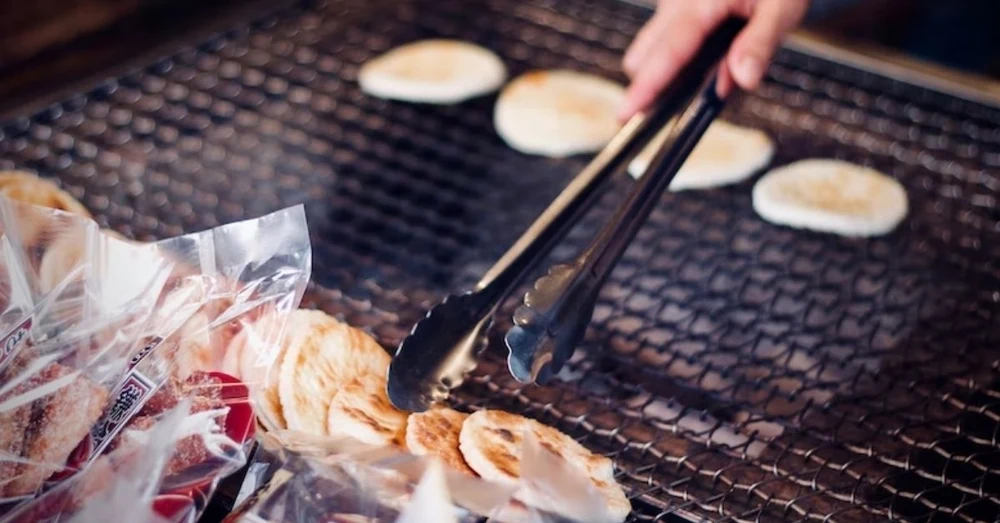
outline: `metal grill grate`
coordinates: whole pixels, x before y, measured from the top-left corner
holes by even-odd
[[[551,386],[525,387],[504,376],[501,350],[489,355],[455,400],[468,409],[490,405],[527,413],[558,426],[616,459],[621,479],[636,502],[636,521],[663,521],[673,515],[720,520],[808,520],[859,521],[880,519],[993,521],[1000,518],[1000,365],[995,348],[1000,337],[1000,215],[996,202],[1000,171],[1000,111],[791,51],[783,51],[760,92],[737,100],[725,117],[766,130],[779,141],[777,163],[815,156],[842,158],[876,167],[902,180],[911,197],[911,214],[899,231],[881,239],[851,240],[774,227],[754,216],[747,183],[726,189],[666,195],[605,288],[584,348]],[[308,301],[369,329],[391,347],[434,300],[484,272],[584,163],[581,159],[557,161],[522,156],[505,147],[491,128],[492,97],[440,109],[364,97],[354,83],[359,63],[400,43],[431,36],[461,37],[497,49],[516,75],[530,67],[573,67],[620,79],[618,57],[649,11],[613,0],[330,0],[279,14],[265,23],[235,30],[0,128],[0,168],[27,168],[54,175],[107,225],[140,239],[167,237],[306,201],[315,244],[315,282]],[[588,239],[631,183],[621,179],[554,257],[567,258]]]

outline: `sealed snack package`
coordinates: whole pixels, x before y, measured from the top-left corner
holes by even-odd
[[[9,338],[29,340],[0,366],[0,494],[11,498],[0,514],[42,490],[56,489],[79,472],[107,466],[107,457],[147,441],[144,435],[179,404],[189,404],[190,412],[182,425],[194,427],[177,441],[165,462],[159,488],[176,500],[197,500],[192,517],[202,510],[219,480],[244,465],[254,426],[251,388],[257,384],[244,376],[264,376],[273,358],[273,348],[284,327],[284,317],[298,306],[309,278],[311,255],[303,208],[290,208],[264,217],[149,244],[136,244],[99,230],[94,223],[57,212],[0,202],[2,217],[11,217],[0,240],[4,264],[0,291],[7,313],[1,318]],[[246,370],[228,364],[232,340],[249,328],[255,332],[251,342],[240,343]],[[31,216],[32,245],[23,244],[18,219]],[[13,329],[26,324],[29,337]],[[52,216],[52,225],[32,213]]]
[[[418,521],[525,523],[604,523],[615,520],[587,480],[565,466],[530,434],[525,434],[523,451],[526,459],[536,462],[524,468],[523,482],[515,486],[498,484],[445,468],[438,460],[406,454],[397,448],[371,446],[351,439],[310,436],[290,431],[263,434],[255,473],[247,476],[244,492],[251,492],[228,519],[227,523],[304,523],[310,521],[408,523]],[[548,508],[561,507],[558,512],[538,510],[518,500],[544,500]]]
[[[99,231],[94,222],[58,211],[22,204],[0,197],[0,282],[0,303],[3,307],[0,364],[0,514],[26,499],[33,497],[50,477],[63,470],[68,458],[100,416],[111,392],[122,376],[173,267],[171,261],[154,246],[131,244]],[[63,276],[42,282],[38,274],[53,247],[72,237],[81,246],[76,261],[67,265]]]
[[[220,404],[246,403],[245,385],[256,388],[273,360],[273,350],[284,330],[284,317],[298,306],[310,274],[311,253],[303,208],[294,207],[256,219],[224,225],[210,230],[158,242],[156,246],[178,263],[143,338],[143,348],[130,363],[129,373],[117,392],[118,412],[127,408],[128,413],[107,412],[106,425],[95,430],[95,446],[107,445],[126,423],[144,423],[142,418],[157,414],[183,398],[192,398],[195,411],[208,410]],[[248,361],[244,366],[232,363],[237,357],[233,340],[238,336],[246,337],[246,331],[253,331],[252,343],[239,343],[239,356]],[[252,417],[243,421],[251,425]]]
[[[197,511],[197,502],[193,497],[174,494],[162,494],[164,478],[168,475],[171,460],[186,439],[201,433],[206,427],[190,409],[192,404],[188,399],[157,417],[151,426],[135,434],[136,443],[120,447],[102,456],[84,471],[68,479],[12,513],[5,519],[5,523],[84,523],[127,520],[131,522],[150,523],[192,521]]]
[[[135,443],[135,438],[155,423],[157,417],[183,400],[192,402],[189,423],[200,422],[200,430],[180,440],[167,465],[163,481],[163,492],[194,492],[207,499],[220,479],[244,466],[255,425],[251,390],[262,381],[273,359],[272,350],[283,333],[285,316],[298,307],[310,274],[311,253],[303,209],[297,206],[256,219],[222,226],[214,229],[159,242],[155,244],[177,264],[143,337],[143,347],[130,362],[129,370],[113,394],[108,408],[91,433],[92,461],[104,451]],[[253,343],[240,343],[240,350],[248,362],[241,366],[230,364],[234,338],[253,330]]]

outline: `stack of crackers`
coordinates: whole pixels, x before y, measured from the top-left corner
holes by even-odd
[[[260,393],[259,409],[265,425],[273,429],[286,429],[316,436],[346,436],[373,445],[394,446],[414,454],[437,458],[454,470],[491,481],[512,485],[519,484],[521,477],[521,454],[525,436],[530,432],[541,446],[587,479],[604,501],[615,521],[623,521],[631,509],[630,503],[615,480],[613,462],[606,457],[594,454],[560,431],[531,419],[499,410],[482,410],[469,415],[446,407],[437,407],[425,412],[410,414],[395,408],[386,395],[386,379],[390,358],[384,349],[366,333],[343,323],[320,311],[298,310],[290,315],[275,367],[271,369]],[[541,510],[564,514],[552,501],[520,489],[518,499]],[[252,327],[245,334],[252,336]]]

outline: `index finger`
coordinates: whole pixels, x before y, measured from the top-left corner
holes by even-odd
[[[684,2],[672,4],[672,8],[664,12],[662,22],[656,26],[656,33],[643,60],[644,64],[636,71],[626,94],[626,98],[618,116],[624,120],[649,106],[660,92],[674,79],[679,71],[693,56],[704,41],[708,32],[722,21],[728,13],[727,4],[720,2]]]

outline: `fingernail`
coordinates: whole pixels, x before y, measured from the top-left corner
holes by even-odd
[[[637,58],[636,57],[636,53],[632,52],[628,52],[624,57],[622,62],[623,70],[630,75],[635,71]]]
[[[717,95],[721,98],[726,98],[732,90],[732,80],[728,77],[724,77],[720,75],[717,81],[716,86],[716,91]]]
[[[738,61],[736,68],[733,72],[742,87],[746,88],[755,86],[763,74],[763,64],[756,56],[747,54]]]

